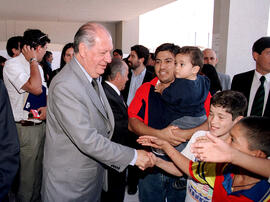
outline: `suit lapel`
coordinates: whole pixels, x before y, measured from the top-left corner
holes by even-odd
[[[245,91],[243,92],[246,96],[249,103],[250,92],[253,80],[254,74],[255,74],[255,70],[251,70],[253,71],[249,71],[246,76],[246,80],[247,82],[240,84],[243,85],[243,89],[245,89]]]
[[[270,117],[270,89],[269,92],[266,105],[265,108],[263,116]]]
[[[104,93],[108,96],[107,97],[115,100],[116,98],[117,102],[118,103],[119,103],[124,111],[128,110],[127,109],[127,106],[123,98],[117,94],[117,92],[109,85],[105,82],[104,81],[103,87],[106,93]]]
[[[96,107],[105,118],[107,121],[108,119],[108,117],[104,107],[93,86],[92,85],[89,81],[84,73],[79,66],[75,60],[76,59],[72,59],[69,66],[71,67],[75,75],[77,75],[78,79],[82,81],[83,84],[88,92],[88,96],[89,98]],[[99,90],[101,91],[102,88],[101,88],[99,84]],[[102,99],[104,100],[103,97]],[[104,92],[103,93],[104,95]]]
[[[106,110],[108,119],[109,119],[110,125],[111,130],[110,137],[111,138],[113,134],[114,126],[115,125],[113,113],[110,106],[104,91],[102,86],[101,85],[99,81],[98,83],[99,88],[100,92],[100,95],[103,101],[105,109]]]

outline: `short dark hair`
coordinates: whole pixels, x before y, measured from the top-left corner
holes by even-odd
[[[104,73],[103,76],[102,76],[104,80],[114,80],[116,76],[116,75],[118,72],[122,74],[120,75],[124,75],[124,68],[122,67],[126,66],[126,63],[122,60],[119,58],[113,58],[111,62],[112,63],[108,63]]]
[[[4,57],[0,55],[0,63],[2,63],[6,62],[7,59]]]
[[[136,45],[131,47],[131,51],[135,51],[139,59],[142,58],[144,58],[144,60],[143,64],[146,65],[149,57],[149,49],[144,46],[140,45]]]
[[[67,44],[63,47],[61,55],[60,68],[63,68],[65,66],[66,62],[64,61],[64,57],[66,53],[66,52],[69,48],[73,48],[74,50],[74,44],[73,43],[69,43]]]
[[[117,53],[121,56],[123,56],[123,53],[121,49],[116,49],[112,52],[115,53],[116,52]]]
[[[253,44],[252,51],[253,52],[257,52],[255,53],[262,54],[260,53],[266,49],[266,48],[270,48],[270,37],[263,37],[259,39]]]
[[[44,56],[45,59],[49,58],[52,54],[52,52],[50,51],[46,51],[45,55]]]
[[[153,53],[149,53],[149,57],[153,60],[155,60],[155,54]]]
[[[180,49],[179,54],[182,54],[189,55],[191,59],[191,64],[194,66],[199,66],[200,68],[200,70],[203,66],[203,62],[204,56],[202,52],[198,47],[192,46],[185,46],[181,48]]]
[[[19,45],[21,44],[22,40],[22,36],[16,36],[9,38],[6,45],[6,49],[9,56],[12,57],[14,56],[14,54],[12,50],[14,48],[18,50],[20,48]]]
[[[236,91],[228,90],[224,90],[226,91],[217,92],[211,99],[210,104],[214,106],[215,107],[221,107],[225,109],[226,111],[232,115],[232,120],[234,120],[239,116],[243,116],[247,106],[247,100],[243,93]]]
[[[50,40],[46,34],[37,29],[27,29],[24,33],[22,40],[21,47],[21,48],[25,45],[29,45],[30,47],[35,49],[40,45],[42,47],[43,47],[48,43],[50,43]]]
[[[217,73],[216,69],[213,65],[209,64],[204,64],[202,70],[201,68],[201,73],[208,77],[210,81],[210,91],[211,95],[213,95],[218,91],[222,91],[222,87]]]
[[[237,124],[240,124],[245,129],[244,134],[247,139],[249,145],[249,149],[252,150],[260,150],[265,153],[269,158],[270,154],[270,119],[269,117],[249,116],[251,117],[246,117],[240,120]]]
[[[179,46],[172,43],[165,43],[163,44],[162,44],[156,48],[155,53],[155,59],[157,55],[157,54],[162,51],[168,51],[174,55],[175,57],[177,53],[179,53],[180,48]]]

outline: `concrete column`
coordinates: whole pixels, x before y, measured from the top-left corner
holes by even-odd
[[[261,37],[267,34],[269,11],[270,0],[215,0],[214,11],[213,39],[212,44],[213,49],[217,52],[219,62],[217,67],[219,72],[224,72],[232,76],[236,74],[250,70],[255,68],[255,63],[252,57],[252,53],[251,49],[254,42]]]
[[[128,54],[130,53],[130,47],[139,43],[139,17],[135,18],[128,21],[123,21],[116,24],[116,39],[115,48],[121,48],[123,52],[123,53]]]

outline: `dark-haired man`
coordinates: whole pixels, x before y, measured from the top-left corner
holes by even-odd
[[[157,76],[150,82],[144,83],[137,91],[135,96],[128,109],[129,121],[129,129],[133,132],[140,136],[144,135],[153,136],[169,141],[171,145],[176,146],[190,139],[191,135],[198,130],[207,130],[208,127],[206,122],[198,127],[186,130],[183,130],[171,125],[165,128],[167,126],[164,122],[164,104],[160,96],[155,90],[157,84],[161,85],[165,88],[175,81],[174,71],[175,72],[176,55],[179,51],[179,46],[169,43],[165,43],[158,47],[155,52],[155,72]],[[185,191],[186,180],[182,178],[176,178],[163,172],[157,168],[144,172],[144,176],[139,180],[139,198],[141,202],[148,201],[146,202],[155,201],[160,201],[164,202],[166,197],[168,201],[184,201],[186,190]],[[210,99],[209,95],[205,102],[205,108],[207,112],[209,111]]]
[[[144,83],[149,81],[154,77],[153,73],[152,73],[146,69],[146,65],[149,57],[149,50],[145,47],[141,45],[133,45],[135,46],[131,47],[131,51],[128,60],[129,65],[131,69],[128,76],[129,79],[124,90],[122,92],[124,98],[127,103],[127,105],[129,105],[134,97],[135,94],[137,89]]]
[[[235,75],[233,78],[232,85],[231,89],[242,92],[246,97],[248,101],[248,107],[245,114],[248,116],[252,115],[261,116],[265,116],[270,117],[270,98],[269,94],[270,86],[270,37],[262,37],[256,41],[253,45],[252,50],[253,59],[255,60],[256,64],[256,69],[250,71]]]
[[[21,47],[20,47],[22,40],[22,36],[16,36],[9,38],[7,42],[6,47],[7,52],[10,57],[15,57],[19,55],[20,55],[21,51]]]
[[[123,57],[123,53],[121,49],[115,49],[113,52],[113,58],[117,58],[122,59]]]
[[[46,84],[43,77],[43,71],[38,62],[42,60],[47,48],[47,44],[51,41],[44,33],[39,30],[33,29],[27,29],[24,33],[21,43],[22,50],[22,54],[7,61],[5,65],[3,74],[5,83],[9,96],[16,125],[18,132],[20,144],[20,165],[18,187],[18,191],[16,194],[17,200],[25,202],[40,200],[40,193],[41,183],[43,150],[45,134],[45,124],[42,120],[46,120],[46,91]],[[29,104],[32,109],[32,104],[39,107],[36,108],[40,114],[40,118],[28,120],[29,110]],[[38,96],[43,93],[43,96],[34,103],[28,102],[28,98]]]

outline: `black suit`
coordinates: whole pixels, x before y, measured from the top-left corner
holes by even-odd
[[[137,186],[139,178],[141,174],[141,172],[138,168],[133,166],[129,166],[128,169],[128,176],[127,180],[128,186],[128,191],[129,193],[132,189],[133,194],[137,189]],[[131,69],[129,69],[128,80],[125,86],[125,89],[121,91],[121,95],[122,94],[125,101],[126,103],[128,97],[130,85],[132,74]],[[142,148],[136,141],[138,138],[138,137],[135,133],[131,132],[130,131],[129,140],[129,146],[133,148],[139,149]],[[154,74],[150,71],[146,69],[145,75],[143,80],[142,84],[150,81],[154,78]]]
[[[5,201],[10,188],[19,167],[19,143],[17,131],[8,95],[7,91],[2,80],[0,80],[0,150],[0,190],[0,201]]]
[[[231,90],[233,90],[241,92],[246,96],[248,103],[249,103],[250,94],[250,90],[252,85],[253,79],[255,72],[255,70],[252,70],[250,71],[235,75],[233,78],[231,88]],[[270,117],[270,96],[268,95],[267,101],[265,109],[263,116],[265,116]],[[247,115],[247,111],[246,109],[245,115]]]
[[[127,108],[122,99],[112,87],[105,82],[102,84],[103,88],[108,100],[113,112],[115,123],[114,132],[111,140],[117,143],[119,143],[123,145],[128,145],[128,137],[129,133],[128,128],[128,119]],[[126,182],[125,177],[126,179],[126,169],[122,172],[120,173],[112,169],[108,169],[108,192],[102,192],[101,201],[103,202],[107,202],[111,201],[120,202],[124,200],[124,198]]]

